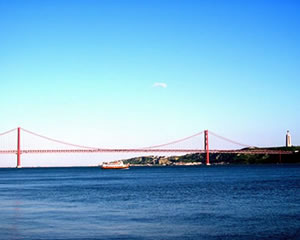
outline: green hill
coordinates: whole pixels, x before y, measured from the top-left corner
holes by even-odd
[[[261,148],[256,148],[252,150],[260,149],[261,150],[265,149],[272,150],[280,150],[293,151],[293,154],[284,154],[280,155],[270,154],[253,154],[219,153],[210,153],[210,163],[213,164],[261,164],[284,163],[300,163],[300,146],[295,146],[291,147],[283,147]],[[188,154],[180,156],[172,156],[168,157],[160,156],[146,156],[133,158],[125,160],[124,159],[124,163],[128,163],[132,165],[142,165],[140,166],[149,165],[153,166],[168,165],[166,166],[175,165],[189,165],[194,164],[196,165],[201,164],[205,164],[206,160],[206,154],[194,153],[196,154]]]

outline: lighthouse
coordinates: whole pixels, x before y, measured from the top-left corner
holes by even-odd
[[[290,136],[289,129],[286,134],[286,147],[291,147],[292,146],[291,139],[291,134]]]

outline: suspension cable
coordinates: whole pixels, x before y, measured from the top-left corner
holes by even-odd
[[[181,142],[182,142],[189,139],[200,135],[203,134],[204,131],[202,131],[200,132],[195,134],[184,138],[180,139],[170,142],[164,144],[156,145],[148,147],[144,147],[144,149],[148,149],[162,147],[169,145],[174,144]]]
[[[77,147],[81,148],[92,149],[98,149],[100,148],[86,146],[74,144],[59,140],[47,137],[33,132],[25,129],[24,128],[20,128],[24,131],[35,136],[48,140],[54,142],[62,144],[69,146]]]
[[[0,137],[1,136],[5,135],[16,130],[18,128],[13,128],[15,129],[12,129],[2,133],[0,133]]]
[[[241,143],[235,141],[219,135],[211,131],[208,132],[214,136],[226,141],[240,146],[247,147],[254,147],[252,146]]]

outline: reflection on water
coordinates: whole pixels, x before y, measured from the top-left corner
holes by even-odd
[[[18,239],[20,236],[20,232],[18,228],[19,226],[20,218],[21,220],[23,216],[22,209],[22,201],[18,200],[16,200],[15,202],[14,200],[13,213],[13,220],[15,224],[12,225],[12,232],[14,233],[15,239]]]

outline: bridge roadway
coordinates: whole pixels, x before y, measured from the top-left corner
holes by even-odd
[[[20,150],[20,154],[41,154],[62,153],[187,153],[185,154],[192,153],[206,153],[206,150],[194,149],[156,149],[146,148],[142,149],[136,148],[138,149],[51,149],[53,150],[47,149],[27,149]],[[214,153],[235,154],[292,154],[292,151],[276,150],[255,149],[253,150],[209,150],[209,153]],[[19,152],[16,150],[0,150],[0,154],[16,154]]]

